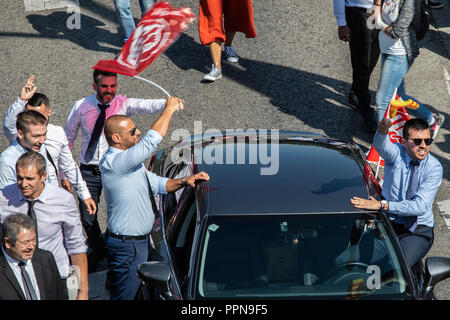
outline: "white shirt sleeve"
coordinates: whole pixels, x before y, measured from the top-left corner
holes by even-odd
[[[3,124],[3,130],[4,134],[8,139],[10,144],[14,142],[16,140],[17,134],[16,123],[18,114],[24,111],[27,101],[22,100],[18,97],[9,108],[5,117]]]
[[[148,114],[157,113],[163,111],[165,107],[166,99],[142,99],[128,98],[124,104],[123,103],[122,110],[123,114],[130,116],[140,114]]]
[[[80,170],[73,157],[71,150],[70,150],[68,141],[64,133],[61,129],[62,132],[58,135],[61,139],[62,146],[58,161],[58,165],[61,179],[67,179],[74,188],[81,200],[85,200],[91,197],[91,195],[87,187],[86,183],[83,179]]]
[[[73,148],[73,144],[77,137],[79,128],[80,126],[80,115],[78,111],[78,107],[82,103],[79,101],[75,103],[70,111],[65,128],[64,129],[68,141],[68,145],[71,151]]]

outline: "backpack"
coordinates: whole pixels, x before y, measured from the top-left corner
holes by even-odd
[[[416,14],[413,20],[413,25],[416,35],[416,39],[418,40],[422,40],[425,36],[429,28],[429,21],[427,15],[425,11],[425,6],[423,2],[421,0],[420,8],[420,12]]]

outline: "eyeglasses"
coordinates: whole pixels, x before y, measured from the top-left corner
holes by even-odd
[[[430,146],[432,144],[433,140],[432,138],[421,139],[419,138],[408,138],[406,139],[413,140],[415,145],[418,146],[420,146],[424,140],[424,143],[425,141],[426,146]]]
[[[134,127],[131,131],[127,132],[116,132],[119,133],[126,133],[132,135],[130,136],[134,136],[136,134],[137,128],[138,127]]]
[[[36,238],[34,238],[30,240],[21,241],[17,240],[16,243],[17,243],[21,246],[29,246],[27,245],[31,243],[36,244],[37,241]]]

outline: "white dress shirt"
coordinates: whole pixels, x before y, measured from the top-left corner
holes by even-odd
[[[26,296],[25,289],[23,283],[21,271],[21,269],[19,265],[20,261],[18,261],[9,256],[6,252],[2,246],[2,250],[5,257],[15,276],[24,294],[24,296]],[[29,276],[31,281],[38,300],[41,300],[40,295],[40,293],[33,267],[31,259],[23,261],[25,264],[25,269]]]
[[[69,256],[87,252],[86,238],[83,234],[81,222],[77,204],[72,194],[63,189],[51,184],[46,183],[42,192],[36,200],[34,207],[37,221],[38,239],[38,244],[39,248],[52,252],[55,258],[61,278],[67,278],[69,271]],[[16,184],[12,184],[0,190],[0,220],[2,221],[8,216],[12,214],[19,213],[27,214],[28,210],[27,198],[25,198]]]
[[[3,188],[11,184],[16,184],[17,180],[16,173],[16,162],[20,156],[28,151],[24,148],[16,141],[6,149],[0,154],[0,188]],[[46,156],[45,151],[45,145],[42,145],[39,153],[43,155],[46,160],[46,171],[51,172],[51,165]],[[46,181],[50,183],[55,183],[51,175],[47,175]]]
[[[90,193],[85,182],[82,177],[80,170],[78,166],[73,158],[66,135],[62,127],[48,123],[47,128],[47,138],[44,145],[46,149],[49,153],[58,169],[61,179],[67,179],[76,191],[81,200],[84,200],[91,197]],[[17,135],[16,122],[18,114],[25,110],[26,101],[17,98],[9,108],[3,123],[3,130],[5,135],[9,140],[10,144],[15,142]],[[50,162],[47,167],[47,173],[50,179],[48,180],[58,186],[58,181],[57,172]]]
[[[88,163],[83,156],[87,150],[92,133],[97,119],[100,113],[99,102],[95,93],[76,102],[70,111],[66,125],[64,129],[68,140],[70,149],[72,149],[78,133],[79,128],[81,127],[81,145],[80,160],[82,164],[94,165],[98,165],[101,159],[108,149],[108,144],[103,133],[101,135],[92,159]],[[106,119],[113,115],[125,115],[129,116],[137,114],[150,114],[160,112],[164,109],[166,100],[164,99],[137,99],[131,98],[121,95],[116,95],[106,110]]]

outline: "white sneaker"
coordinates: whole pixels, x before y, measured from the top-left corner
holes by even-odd
[[[210,81],[212,82],[217,80],[221,78],[222,76],[221,69],[217,68],[214,64],[212,64],[212,68],[210,73],[206,74],[203,76],[203,80]]]
[[[433,116],[435,120],[432,126],[431,125],[432,135],[432,139],[436,139],[438,132],[445,120],[445,116],[441,114],[437,113],[439,114],[433,114]]]
[[[232,46],[225,46],[225,57],[228,62],[233,63],[237,63],[239,60],[239,58],[234,50]]]

